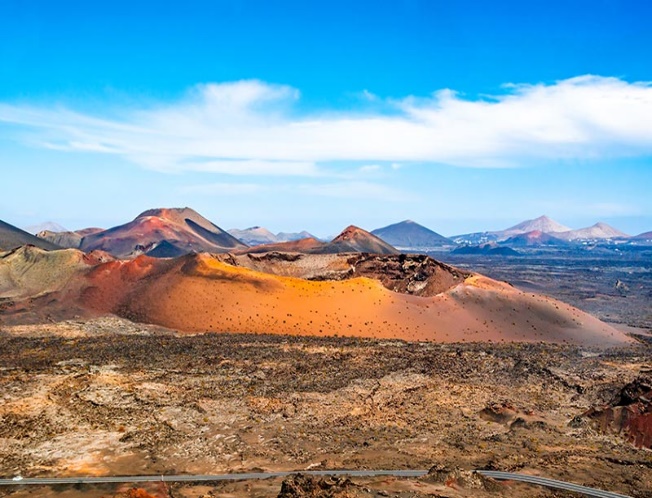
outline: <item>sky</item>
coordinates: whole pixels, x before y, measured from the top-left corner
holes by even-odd
[[[150,207],[192,207],[224,229],[262,225],[275,232],[307,230],[319,236],[334,235],[351,223],[370,230],[409,218],[445,235],[499,229],[545,214],[575,229],[603,220],[631,234],[652,230],[652,33],[652,2],[625,0],[470,1],[466,0],[283,1],[219,0],[193,1],[73,1],[3,0],[0,4],[0,219],[21,227],[52,220],[70,229],[123,224]]]

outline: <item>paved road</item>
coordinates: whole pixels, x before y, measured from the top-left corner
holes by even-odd
[[[126,483],[157,482],[195,482],[262,479],[284,477],[300,473],[305,475],[320,476],[339,476],[368,477],[386,476],[407,477],[419,477],[427,474],[428,470],[341,470],[311,471],[276,472],[229,474],[207,475],[124,476],[53,478],[24,478],[18,482],[11,479],[0,479],[0,485],[38,485],[71,484]]]
[[[513,480],[546,487],[570,491],[583,494],[587,496],[599,498],[632,498],[628,496],[587,487],[561,481],[529,475],[494,471],[489,471],[479,470],[477,472],[485,476],[501,480]]]
[[[0,479],[0,485],[42,485],[75,484],[124,483],[163,482],[195,482],[262,479],[284,477],[298,473],[315,476],[338,476],[367,477],[387,476],[404,477],[420,477],[427,474],[428,470],[324,470],[322,471],[267,472],[259,473],[226,474],[210,475],[182,475],[90,477],[50,478],[24,478],[18,481],[11,479]],[[624,495],[586,487],[561,481],[523,474],[481,470],[477,473],[499,480],[513,480],[551,488],[571,491],[597,498],[632,498]]]

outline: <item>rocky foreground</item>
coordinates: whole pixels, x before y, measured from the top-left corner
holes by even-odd
[[[227,334],[177,335],[166,330],[113,318],[42,325],[2,326],[0,341],[0,476],[53,476],[198,473],[323,469],[434,469],[423,479],[370,478],[344,479],[295,478],[236,483],[149,485],[140,490],[127,486],[36,488],[0,488],[0,496],[90,497],[309,496],[565,496],[542,488],[477,480],[468,470],[479,468],[531,473],[640,497],[652,497],[652,457],[645,438],[628,433],[644,422],[626,426],[605,421],[600,413],[649,412],[649,374],[652,352],[647,345],[605,351],[558,345],[524,344],[442,344],[348,338],[326,338]],[[631,409],[614,406],[631,401]]]

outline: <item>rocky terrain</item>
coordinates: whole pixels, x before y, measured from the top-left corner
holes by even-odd
[[[131,485],[61,486],[56,488],[0,487],[0,496],[87,497],[313,496],[495,496],[546,497],[566,495],[532,486],[484,482],[468,471],[483,468],[532,473],[640,497],[652,497],[652,458],[615,427],[606,430],[589,412],[621,396],[624,386],[645,374],[652,364],[652,353],[646,345],[606,350],[542,344],[444,344],[362,339],[218,334],[180,335],[168,330],[109,317],[44,325],[2,326],[0,334],[0,476],[54,476],[197,473],[353,468],[358,469],[434,469],[422,479],[387,478],[324,479],[311,477],[223,483],[142,485],[140,491]]]

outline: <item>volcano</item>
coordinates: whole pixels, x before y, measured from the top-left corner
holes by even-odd
[[[119,258],[132,258],[142,254],[150,254],[156,257],[175,257],[192,252],[206,252],[221,253],[246,248],[247,246],[193,210],[187,208],[152,209],[142,213],[129,223],[85,236],[79,248],[84,251],[103,250]]]

